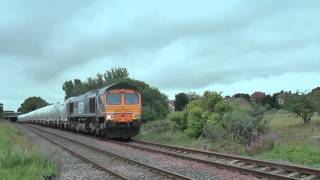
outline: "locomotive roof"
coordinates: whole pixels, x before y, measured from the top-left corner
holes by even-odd
[[[91,91],[88,92],[82,95],[77,96],[69,98],[66,102],[66,103],[71,102],[73,102],[83,98],[83,97],[87,96],[91,97],[90,96],[94,97],[92,96],[100,95],[107,91],[114,89],[127,89],[138,90],[137,87],[129,83],[124,82],[120,82],[118,83],[114,83],[102,88]]]

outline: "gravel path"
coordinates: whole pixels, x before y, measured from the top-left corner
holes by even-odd
[[[104,149],[110,152],[142,162],[159,168],[164,169],[187,176],[192,178],[201,180],[214,179],[237,179],[241,180],[256,179],[255,177],[241,174],[236,172],[232,172],[199,163],[178,158],[162,154],[150,152],[143,151],[125,146],[116,144],[111,142],[100,140],[93,137],[90,137],[55,129],[45,128],[41,127],[44,129],[51,132],[56,133],[60,135],[65,136],[84,143],[100,148]]]
[[[114,156],[111,154],[106,154],[96,150],[94,150],[85,146],[66,139],[59,137],[55,136],[51,134],[40,132],[43,135],[58,142],[87,158],[104,166],[108,168],[114,172],[118,173],[128,178],[129,179],[147,179],[145,180],[152,179],[156,180],[173,179],[177,179],[171,177],[171,178],[166,175],[160,174],[155,170],[152,169],[152,172],[150,169],[140,165],[138,165],[135,163],[130,162],[118,157]],[[38,131],[37,129],[36,132]]]
[[[21,125],[16,125],[17,128],[29,139],[31,143],[35,145],[38,151],[46,157],[53,161],[58,166],[60,171],[59,176],[53,179],[66,180],[101,180],[114,179],[113,176],[103,171],[97,169],[90,164],[82,161],[56,145],[40,137],[32,132]]]

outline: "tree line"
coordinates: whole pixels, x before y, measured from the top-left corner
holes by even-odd
[[[115,67],[117,68],[112,68],[104,73],[103,74],[99,73],[93,77],[89,77],[85,80],[76,79],[68,80],[63,84],[62,88],[65,93],[65,99],[83,94],[89,91],[101,88],[114,83],[122,82],[126,82],[135,85],[141,93],[142,97],[142,120],[146,122],[147,121],[158,119],[166,117],[169,111],[168,103],[168,99],[166,95],[160,92],[157,88],[153,87],[142,81],[136,80],[129,77],[129,73],[127,69],[120,67]]]
[[[283,109],[292,113],[301,118],[306,125],[311,121],[312,116],[316,113],[320,113],[320,87],[316,87],[311,92],[307,93],[296,92],[294,93],[281,91],[272,95],[267,95],[263,97],[259,100],[253,102],[249,94],[245,94],[239,93],[234,95],[233,98],[242,98],[251,103],[255,103],[258,105],[262,106],[267,110],[275,109],[278,110]],[[201,97],[193,93],[178,93],[175,97],[174,104],[175,102],[176,111],[183,111],[187,104],[195,99],[199,99]],[[276,99],[279,94],[285,94],[284,99],[284,104],[279,104]]]
[[[153,87],[142,81],[136,80],[129,77],[128,69],[120,67],[116,67],[109,70],[102,74],[100,72],[93,77],[89,77],[85,80],[78,79],[68,80],[62,85],[62,89],[65,94],[65,100],[71,97],[80,95],[92,90],[98,89],[114,83],[123,82],[131,83],[136,86],[141,93],[143,101],[142,102],[142,120],[146,122],[158,119],[165,118],[169,112],[168,99],[166,95],[160,92],[157,88]],[[33,96],[28,98],[23,102],[17,112],[27,113],[37,109],[48,105],[49,103],[44,100],[40,97]]]

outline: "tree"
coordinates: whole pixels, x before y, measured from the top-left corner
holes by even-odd
[[[243,98],[249,102],[251,102],[251,98],[249,94],[238,93],[233,96],[236,98]]]
[[[111,79],[115,79],[128,78],[129,76],[128,70],[126,68],[118,67],[114,67],[116,68],[111,68],[111,70],[109,70],[106,72],[105,79],[107,80]]]
[[[0,103],[0,118],[2,118],[3,114],[3,105],[4,104]]]
[[[189,103],[189,99],[187,94],[185,93],[178,93],[180,94],[176,94],[175,97],[175,110],[178,111],[182,111],[187,104]]]
[[[188,94],[187,94],[189,102],[200,99],[202,97],[195,92],[188,92]]]
[[[315,106],[312,100],[311,96],[304,94],[295,93],[287,97],[287,98],[284,104],[284,108],[289,111],[295,114],[296,116],[301,117],[305,124],[308,124],[311,120],[311,118],[316,110]]]
[[[37,97],[33,96],[35,97],[30,97],[25,100],[21,105],[21,106],[18,110],[18,112],[25,113],[27,113],[35,110],[39,108],[44,107],[50,104],[47,103],[47,102],[40,97]]]
[[[72,80],[68,80],[70,81],[66,81],[63,85],[62,89],[64,90],[65,94],[65,99],[69,99],[68,98],[73,96],[73,93],[74,85]]]
[[[320,116],[320,87],[316,87],[318,88],[314,88],[309,94],[310,97],[314,105],[315,109],[318,113]]]
[[[136,86],[142,95],[142,120],[147,121],[165,118],[169,112],[168,101],[167,96],[161,93],[157,88],[151,87],[143,81],[136,80],[128,77],[129,74],[126,68],[113,68],[107,71],[103,74],[98,74],[94,77],[89,77],[86,81],[82,81],[79,79],[69,80],[64,83],[62,88],[65,92],[65,100],[73,96],[77,96],[85,93],[89,91],[97,89],[115,83],[124,82],[132,84]]]
[[[278,105],[276,101],[276,96],[265,95],[267,96],[263,97],[262,102],[261,100],[262,105],[267,106],[269,108],[278,108]]]

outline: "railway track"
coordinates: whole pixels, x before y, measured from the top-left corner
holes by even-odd
[[[101,169],[110,173],[118,179],[173,179],[190,180],[191,178],[169,171],[162,169],[157,168],[144,163],[139,162],[101,149],[72,139],[67,137],[63,136],[38,128],[34,126],[26,126],[35,133],[44,138],[50,141],[68,151],[74,155],[82,159],[93,164],[100,169]],[[115,168],[116,161],[119,164],[118,168]],[[108,160],[112,164],[107,165]],[[127,171],[123,172],[122,170]]]
[[[30,130],[34,133],[47,140],[57,145],[71,154],[76,157],[83,161],[91,164],[96,168],[103,171],[108,172],[106,173],[110,174],[116,179],[126,180],[127,178],[116,172],[115,172],[99,163],[87,157],[67,146],[62,143],[61,143],[53,138],[48,138],[50,137],[46,136],[42,133],[32,128],[27,128]]]
[[[298,166],[291,165],[259,160],[239,156],[235,156],[212,152],[206,151],[202,151],[193,149],[167,145],[142,141],[133,140],[133,141],[127,143],[111,140],[111,142],[135,148],[146,151],[160,153],[189,160],[198,162],[228,170],[237,171],[244,174],[249,174],[260,178],[279,179],[294,179],[313,180],[320,179],[320,170]]]

